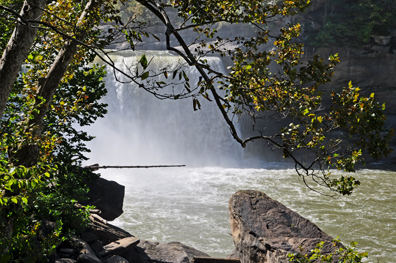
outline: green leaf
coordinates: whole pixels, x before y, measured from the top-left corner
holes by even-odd
[[[16,197],[12,197],[11,200],[13,202],[16,204],[18,203],[18,201]]]
[[[141,77],[142,80],[144,80],[148,78],[149,76],[149,72],[147,71],[148,72],[144,72]]]
[[[148,62],[146,56],[143,54],[139,62],[142,66],[144,70],[145,69],[146,69],[148,65]]]

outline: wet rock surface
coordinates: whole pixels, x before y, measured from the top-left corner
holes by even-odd
[[[232,234],[236,250],[233,254],[238,256],[243,263],[251,263],[255,262],[259,263],[272,262],[288,262],[287,258],[287,254],[300,252],[301,247],[304,254],[308,254],[310,250],[314,249],[319,242],[325,242],[322,251],[325,254],[333,252],[338,247],[334,247],[332,241],[334,239],[322,231],[314,224],[288,208],[258,191],[248,190],[238,192],[232,196],[229,203],[230,219]]]

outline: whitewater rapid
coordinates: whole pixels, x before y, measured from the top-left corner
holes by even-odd
[[[358,251],[368,251],[370,262],[392,262],[396,256],[396,218],[394,205],[396,204],[395,181],[395,172],[372,170],[361,170],[356,173],[362,184],[352,196],[333,198],[322,196],[309,190],[298,177],[293,169],[279,169],[285,165],[278,163],[259,169],[246,169],[213,167],[187,168],[150,169],[127,171],[102,171],[103,177],[110,180],[114,180],[126,186],[126,193],[124,207],[124,214],[112,223],[143,239],[155,240],[162,242],[179,241],[216,257],[224,257],[234,249],[228,215],[228,201],[232,194],[243,189],[252,189],[262,191],[316,224],[324,231],[334,238],[338,236],[346,244],[352,241],[358,242]]]

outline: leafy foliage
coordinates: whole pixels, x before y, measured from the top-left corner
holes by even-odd
[[[89,207],[85,208],[76,207],[77,202],[87,193],[86,181],[97,177],[97,175],[80,168],[81,161],[86,159],[83,152],[89,152],[84,143],[93,139],[84,132],[76,130],[72,123],[77,122],[82,126],[91,124],[106,112],[104,108],[106,105],[97,101],[106,94],[103,81],[104,72],[102,67],[95,67],[77,69],[74,76],[67,82],[63,83],[59,89],[46,120],[45,136],[33,142],[40,144],[40,161],[33,167],[16,166],[8,162],[10,148],[15,151],[24,145],[33,143],[26,133],[26,116],[22,115],[20,106],[27,97],[21,96],[19,92],[14,93],[14,100],[10,100],[7,112],[9,118],[3,118],[2,143],[1,185],[4,190],[0,200],[2,206],[0,211],[4,220],[1,225],[2,233],[0,237],[1,251],[5,252],[14,258],[21,257],[41,259],[49,255],[50,249],[46,252],[36,252],[34,257],[31,253],[36,250],[32,247],[40,236],[37,236],[41,220],[50,220],[63,226],[55,230],[56,238],[52,239],[44,238],[40,249],[50,245],[52,250],[64,237],[81,230],[88,222],[88,215]],[[13,225],[8,225],[13,218],[17,219]],[[21,121],[17,122],[17,116],[22,116]],[[12,227],[13,231],[6,231],[8,227]],[[10,236],[4,236],[8,232],[13,234]],[[30,228],[36,231],[28,232]]]
[[[289,262],[298,263],[323,262],[332,262],[336,261],[341,263],[358,263],[362,262],[362,260],[368,256],[368,252],[358,252],[355,248],[357,244],[356,242],[351,242],[350,246],[345,247],[341,246],[340,240],[338,238],[333,241],[334,245],[340,247],[336,252],[329,254],[322,254],[321,248],[323,248],[324,242],[318,243],[316,248],[310,251],[310,256],[306,254],[304,255],[299,253],[293,254],[288,254]]]
[[[83,132],[77,130],[76,125],[83,126],[92,124],[97,118],[105,116],[107,105],[98,101],[106,94],[103,79],[106,73],[103,67],[92,65],[95,53],[87,49],[80,49],[75,55],[61,83],[53,97],[52,103],[46,115],[42,129],[34,121],[41,106],[47,101],[37,96],[37,85],[46,75],[53,64],[57,63],[55,57],[64,46],[65,34],[60,31],[51,32],[41,30],[27,58],[25,67],[16,81],[1,122],[1,145],[0,184],[2,192],[0,194],[0,250],[4,260],[39,262],[45,262],[53,249],[68,236],[82,230],[88,223],[89,207],[81,207],[76,205],[87,192],[86,182],[99,176],[89,171],[80,169],[81,161],[86,160],[84,153],[89,151],[84,144],[94,138]],[[56,26],[66,31],[73,29],[72,23],[77,23],[79,13],[83,12],[81,5],[72,5],[70,0],[48,6],[47,17],[43,18],[45,23]],[[26,147],[38,147],[37,161],[33,166],[25,167],[18,153]],[[86,39],[86,45],[93,44],[99,31],[94,29]],[[47,220],[57,223],[47,234],[43,234]],[[1,30],[9,32],[10,27],[2,27]],[[107,19],[108,12],[104,12],[103,16]],[[38,136],[36,130],[43,130]]]

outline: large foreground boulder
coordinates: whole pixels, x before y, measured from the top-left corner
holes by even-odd
[[[230,221],[233,239],[236,247],[235,253],[240,259],[242,263],[263,263],[288,262],[287,258],[287,254],[300,252],[301,247],[304,254],[308,254],[310,250],[315,248],[317,243],[322,241],[325,242],[322,252],[325,254],[330,253],[337,249],[332,242],[333,238],[322,231],[314,224],[288,208],[264,194],[257,191],[247,190],[238,192],[232,196],[229,202]]]

